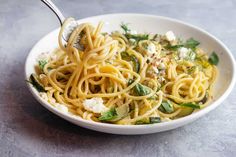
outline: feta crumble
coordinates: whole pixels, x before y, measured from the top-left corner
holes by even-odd
[[[182,47],[178,49],[179,55],[179,59],[181,59],[194,60],[196,57],[195,51],[194,53],[190,48],[188,48]]]
[[[169,42],[176,40],[176,37],[172,31],[167,31],[169,32],[166,32],[165,36],[166,40],[171,41]]]
[[[179,58],[182,59],[186,58],[188,55],[189,49],[184,47],[182,47],[178,49],[179,53]]]
[[[39,94],[41,98],[45,100],[46,101],[48,101],[48,98],[47,93],[43,92],[40,92]]]
[[[156,46],[152,43],[150,43],[147,48],[148,55],[152,55],[152,54],[156,53]]]
[[[84,100],[83,105],[86,110],[96,113],[101,113],[109,109],[105,106],[104,106],[102,98],[94,97],[96,98],[88,99]]]
[[[54,104],[56,108],[56,109],[60,111],[60,112],[67,113],[68,113],[68,109],[67,106],[66,106],[62,104],[56,103]]]

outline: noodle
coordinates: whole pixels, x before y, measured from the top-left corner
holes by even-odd
[[[42,85],[46,93],[47,101],[55,107],[59,105],[67,107],[63,109],[86,120],[128,125],[137,124],[146,124],[155,123],[157,119],[161,121],[171,120],[191,114],[194,109],[199,109],[206,106],[212,96],[212,86],[217,74],[217,70],[215,66],[208,63],[206,54],[200,48],[184,48],[188,54],[194,53],[195,59],[188,59],[181,57],[180,48],[173,51],[174,46],[179,44],[179,40],[168,40],[168,37],[159,34],[156,39],[140,35],[131,34],[127,28],[125,34],[118,32],[114,32],[110,34],[102,33],[103,22],[100,22],[96,28],[87,23],[81,24],[71,33],[67,43],[64,43],[62,35],[66,27],[73,19],[69,18],[64,23],[60,31],[58,39],[59,48],[54,51],[42,69],[40,73],[36,74],[37,78]],[[193,106],[193,110],[189,113],[185,113],[187,108]],[[79,45],[79,49],[75,44]]]

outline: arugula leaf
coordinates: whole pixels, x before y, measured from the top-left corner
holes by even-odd
[[[139,125],[150,124],[149,122],[142,120],[138,120],[140,121],[136,121],[135,124],[135,125]]]
[[[174,50],[175,51],[179,49],[177,48],[184,47],[189,48],[193,50],[194,52],[196,48],[199,44],[201,43],[192,38],[188,39],[185,43],[181,44],[175,45],[168,44],[168,45],[164,47],[169,50]]]
[[[47,64],[47,61],[45,60],[39,60],[38,63],[41,70],[43,70],[45,65]]]
[[[174,110],[173,105],[169,102],[171,101],[166,100],[168,101],[162,101],[161,106],[160,105],[159,110],[163,112],[172,113]]]
[[[199,104],[191,103],[182,103],[184,104],[179,104],[180,106],[189,107],[195,109],[200,109],[200,105]]]
[[[169,45],[165,46],[166,49],[175,51],[179,49],[178,48],[185,46],[183,45],[173,45],[167,44]]]
[[[130,55],[126,52],[124,51],[122,52],[121,53],[121,57],[122,59],[127,61],[131,61]]]
[[[38,92],[46,92],[46,91],[43,86],[44,85],[40,85],[42,84],[37,80],[37,77],[33,74],[31,74],[29,80],[30,81],[26,81],[32,84],[33,86],[34,87],[35,87]]]
[[[127,52],[123,51],[125,52],[121,52],[121,56],[123,60],[130,61],[131,61],[133,65],[134,71],[139,72],[140,68],[140,64],[138,60],[134,55],[129,55]]]
[[[178,117],[178,118],[186,116],[192,114],[192,112],[195,110],[193,108],[187,107],[182,107],[181,111],[180,111],[176,117]]]
[[[121,23],[123,24],[120,25],[122,29],[123,29],[125,33],[124,34],[128,40],[131,39],[133,39],[137,41],[138,42],[142,40],[148,40],[149,36],[149,34],[132,34],[130,33],[131,29],[128,28],[128,24]]]
[[[160,117],[149,117],[150,122],[151,124],[156,123],[160,123],[161,121]]]
[[[111,108],[109,111],[102,113],[100,117],[99,116],[99,120],[103,121],[107,121],[117,118],[117,114],[115,108]]]
[[[133,34],[127,33],[125,34],[126,38],[131,39],[133,39],[137,41],[138,42],[142,40],[148,40],[149,36],[149,34]]]
[[[133,79],[129,79],[128,82],[128,86],[132,84],[134,81]]]
[[[184,45],[186,48],[191,48],[193,50],[197,49],[195,48],[201,43],[192,38],[191,38],[189,39],[188,39]]]
[[[130,32],[130,29],[128,28],[128,24],[121,23],[123,24],[120,25],[121,27],[124,31],[126,33]]]
[[[146,86],[143,85],[139,83],[135,85],[133,89],[135,94],[139,96],[149,95],[148,94],[150,93],[150,89]],[[128,81],[128,85],[132,84],[132,83],[135,81],[131,79]]]
[[[217,54],[213,51],[211,55],[210,55],[208,60],[210,64],[217,65],[219,62],[219,58]]]
[[[160,117],[149,117],[148,119],[144,119],[142,120],[136,121],[135,125],[140,125],[149,124],[160,123],[161,121]]]
[[[149,94],[150,92],[149,88],[139,83],[134,87],[134,92],[139,96],[144,96]]]
[[[140,64],[137,58],[133,55],[131,55],[131,60],[133,64],[134,70],[134,71],[139,72],[140,68]]]
[[[151,40],[155,41],[158,36],[158,34],[155,34]]]

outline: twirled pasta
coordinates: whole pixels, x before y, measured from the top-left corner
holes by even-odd
[[[148,37],[147,39],[135,40],[137,36],[131,34],[123,34],[118,32],[114,32],[110,34],[101,32],[103,24],[101,21],[95,29],[90,23],[85,23],[81,24],[73,30],[67,42],[63,41],[63,34],[68,23],[73,19],[69,17],[64,23],[60,31],[58,39],[59,47],[50,56],[43,68],[41,72],[37,73],[37,78],[43,86],[45,90],[44,97],[48,102],[55,106],[59,104],[67,108],[69,113],[76,115],[88,120],[100,122],[105,122],[128,125],[131,124],[144,124],[151,123],[150,118],[157,117],[161,121],[171,120],[186,115],[187,109],[191,108],[191,105],[198,105],[199,108],[206,106],[212,95],[211,89],[217,73],[217,70],[215,66],[207,62],[207,57],[201,49],[189,50],[188,51],[194,52],[197,57],[193,60],[185,59],[178,57],[178,50],[173,50],[166,48],[170,45],[177,45],[177,41],[169,41],[163,36],[158,36],[158,39]],[[90,100],[93,98],[101,98],[104,106],[104,111],[98,113],[85,107],[85,100]],[[107,119],[99,118],[106,112],[110,112],[114,116]],[[168,103],[172,111],[162,106],[163,101]],[[122,107],[123,115],[119,115],[118,110],[110,111]],[[189,106],[185,103],[192,103]],[[136,92],[145,92],[140,94]]]

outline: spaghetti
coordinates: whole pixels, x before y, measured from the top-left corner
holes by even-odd
[[[30,80],[36,87],[41,87],[40,95],[48,102],[62,111],[93,121],[127,125],[140,124],[147,124],[163,122],[189,115],[195,110],[201,109],[206,106],[212,97],[212,86],[217,74],[217,69],[203,50],[197,47],[199,42],[191,38],[185,42],[175,38],[174,33],[170,31],[163,35],[138,34],[134,31],[131,31],[126,25],[122,24],[123,33],[116,31],[109,34],[101,32],[104,23],[100,23],[94,28],[91,24],[85,23],[81,24],[74,29],[66,43],[63,39],[63,34],[65,30],[72,18],[68,18],[64,23],[60,31],[58,39],[59,48],[46,57],[39,59],[39,65],[36,66],[37,70],[36,74],[31,75]]]

